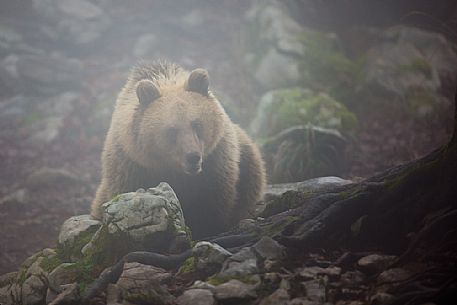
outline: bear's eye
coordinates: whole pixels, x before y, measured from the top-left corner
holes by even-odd
[[[191,122],[192,129],[200,136],[202,132],[203,128],[203,125],[201,121],[200,120],[196,120]]]
[[[167,129],[166,134],[167,138],[170,143],[175,143],[177,138],[178,133],[178,129],[174,127],[172,127]]]

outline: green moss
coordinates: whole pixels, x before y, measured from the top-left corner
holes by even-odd
[[[77,273],[76,281],[79,286],[82,295],[92,282],[97,278],[99,274],[103,271],[104,267],[94,265],[94,263],[87,259],[85,259],[78,262],[72,267]]]
[[[75,258],[78,258],[82,256],[81,252],[82,248],[90,242],[93,236],[98,229],[98,226],[95,226],[82,233],[78,236],[76,238],[73,242],[71,246],[69,245],[59,245],[57,249],[57,253],[60,258],[64,260],[70,261]]]
[[[17,284],[22,285],[25,281],[27,278],[26,274],[27,272],[27,268],[22,268],[20,271],[18,278]]]
[[[425,60],[421,58],[417,58],[413,60],[408,64],[405,64],[398,66],[398,71],[401,73],[416,73],[424,75],[427,79],[431,79],[432,77],[432,68],[429,63]]]
[[[43,257],[43,258],[40,264],[40,267],[47,272],[51,272],[53,270],[63,262],[59,256],[59,255],[52,255],[54,256],[47,257]]]
[[[356,187],[340,192],[339,193],[340,198],[344,200],[345,199],[347,199],[353,197],[360,192],[360,188],[356,186]]]
[[[266,107],[265,111],[270,120],[271,134],[275,134],[282,130],[293,126],[310,124],[321,127],[335,129],[345,133],[354,131],[358,124],[355,114],[351,112],[342,104],[327,94],[321,93],[315,94],[308,90],[304,90],[300,88],[279,90],[274,93],[273,102],[270,106]]]
[[[117,202],[121,199],[123,194],[118,194],[112,198],[111,201],[113,202]]]
[[[280,221],[276,221],[272,223],[266,225],[261,228],[261,232],[258,232],[259,236],[268,236],[273,238],[276,236],[281,235],[285,228],[294,222],[301,220],[301,217],[297,216],[289,216],[284,218]]]
[[[296,208],[300,206],[304,203],[304,199],[312,198],[313,194],[312,192],[305,192],[287,191],[280,197],[276,198],[267,204],[265,210],[261,213],[260,217],[267,217],[292,209]]]
[[[192,256],[187,259],[186,260],[182,265],[179,271],[181,273],[191,273],[196,271],[196,262],[197,262],[196,258]]]

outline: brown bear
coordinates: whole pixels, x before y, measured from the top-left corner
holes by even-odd
[[[237,125],[232,122],[214,95],[208,90],[209,80],[207,70],[197,69],[189,72],[174,64],[163,62],[149,64],[140,64],[132,70],[125,86],[119,94],[102,154],[102,179],[93,202],[91,214],[96,220],[102,217],[101,205],[113,198],[117,194],[155,186],[161,182],[168,182],[175,191],[183,209],[186,223],[191,229],[194,237],[208,236],[224,231],[241,219],[248,216],[255,203],[261,200],[266,181],[264,165],[259,151],[245,132]]]

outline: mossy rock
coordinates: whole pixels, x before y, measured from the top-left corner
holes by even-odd
[[[365,59],[363,56],[356,59],[352,59],[347,56],[340,47],[342,44],[334,33],[330,33],[315,31],[304,31],[300,38],[305,50],[303,55],[298,59],[300,69],[301,83],[307,87],[313,90],[327,93],[331,96],[348,105],[353,103],[357,96],[356,92],[364,78]]]
[[[316,94],[309,90],[298,88],[270,91],[262,98],[257,115],[252,124],[251,129],[259,137],[267,138],[277,134],[283,130],[292,126],[310,124],[324,128],[328,128],[335,129],[343,133],[353,133],[358,125],[356,116],[343,105],[327,94],[321,93]]]

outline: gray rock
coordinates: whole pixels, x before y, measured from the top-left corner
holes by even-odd
[[[272,260],[278,260],[283,259],[285,255],[284,251],[286,249],[277,242],[270,237],[266,236],[263,236],[253,247],[253,248],[262,258]]]
[[[366,54],[365,83],[365,88],[372,91],[387,105],[393,102],[397,104],[401,103],[403,108],[407,110],[407,114],[422,118],[443,107],[449,107],[453,101],[443,94],[449,84],[454,84],[457,80],[457,54],[453,45],[441,34],[407,26],[396,26],[378,34],[376,42]],[[398,105],[392,105],[393,109],[398,109]]]
[[[317,276],[323,275],[327,276],[330,278],[335,279],[339,277],[341,273],[341,268],[337,267],[331,267],[323,268],[315,266],[311,267],[306,267],[301,270],[300,270],[299,274],[303,277],[309,279],[315,279],[319,277]]]
[[[13,300],[12,299],[12,292],[11,290],[13,285],[16,285],[16,280],[19,274],[18,272],[9,272],[11,273],[7,273],[0,276],[0,304],[14,304]]]
[[[204,241],[196,243],[192,250],[193,253],[196,258],[196,268],[199,270],[204,270],[209,267],[216,266],[222,266],[225,260],[232,255],[231,253],[220,246],[216,244]]]
[[[263,299],[259,304],[260,305],[287,305],[289,300],[290,300],[290,297],[286,289],[285,289],[279,288],[281,289],[278,289],[270,295]]]
[[[358,271],[347,271],[341,275],[340,281],[345,285],[349,285],[347,286],[354,285],[358,285],[366,281],[366,277],[362,272]]]
[[[317,280],[312,280],[304,282],[302,282],[302,284],[305,290],[306,294],[306,296],[309,300],[322,303],[326,301],[327,298],[326,293],[326,284],[324,280],[322,279],[315,279]]]
[[[152,235],[165,232],[173,233],[174,236],[181,235],[187,235],[186,227],[181,206],[172,188],[166,183],[162,182],[155,188],[151,188],[144,192],[144,190],[120,195],[107,203],[103,204],[104,211],[103,222],[107,227],[110,234],[126,233],[133,241],[140,242],[150,241]]]
[[[133,47],[133,55],[138,58],[148,58],[152,56],[157,50],[157,48],[160,43],[160,42],[157,36],[153,34],[144,34],[138,38]]]
[[[27,188],[36,190],[49,187],[53,187],[60,186],[58,187],[67,186],[83,183],[80,178],[74,174],[62,168],[49,168],[45,167],[37,170],[33,172],[26,178],[25,185]]]
[[[369,273],[375,273],[380,272],[390,265],[396,258],[396,256],[386,255],[377,254],[373,254],[360,258],[357,263],[361,270],[362,270]]]
[[[61,92],[63,88],[78,88],[79,86],[83,70],[83,65],[81,61],[75,58],[69,58],[57,53],[50,53],[52,54],[28,55],[20,55],[16,62],[16,69],[18,77],[21,81],[27,82],[27,89],[47,93],[51,93],[50,90],[57,90]]]
[[[22,188],[17,190],[10,194],[3,196],[5,197],[0,198],[0,206],[3,205],[9,205],[24,204],[28,202],[30,198],[29,192],[25,189]]]
[[[75,104],[79,98],[78,94],[71,92],[65,92],[46,99],[32,99],[32,103],[36,104],[31,106],[34,109],[36,117],[31,122],[27,123],[27,117],[24,117],[25,123],[31,129],[35,131],[26,141],[36,144],[47,144],[57,138],[64,124],[64,120],[71,112],[74,108]],[[73,183],[81,184],[81,180],[77,179]]]
[[[61,287],[62,286],[76,282],[80,273],[79,271],[74,268],[76,264],[72,263],[63,263],[57,267],[49,273],[48,277],[48,284],[50,288],[57,290],[55,291],[60,291]],[[51,300],[47,300],[48,303]]]
[[[84,0],[75,2],[70,0],[57,1],[55,0],[42,0],[44,1],[33,0],[33,6],[36,11],[46,22],[41,28],[42,33],[48,38],[55,40],[61,40],[68,43],[75,44],[86,44],[97,40],[108,29],[111,24],[110,18],[104,13],[102,9],[92,2]]]
[[[235,254],[225,261],[221,271],[217,275],[218,278],[224,278],[243,277],[249,275],[258,274],[257,259],[255,254],[251,248],[246,247],[241,250]]]
[[[298,84],[299,78],[299,64],[292,58],[279,52],[275,49],[270,49],[261,59],[256,70],[255,69],[254,76],[255,80],[265,89],[276,89],[291,86]]]
[[[246,284],[240,281],[236,280],[231,280],[227,282],[217,286],[214,289],[214,293],[217,299],[221,301],[230,300],[234,301],[235,300],[252,299],[257,297],[256,289],[255,285]]]
[[[381,292],[379,292],[374,295],[370,297],[370,304],[373,305],[386,305],[391,304],[396,298],[392,295],[387,293]]]
[[[409,278],[412,274],[410,272],[404,269],[400,268],[392,268],[382,272],[378,277],[377,280],[378,283],[388,282],[405,280]]]
[[[129,301],[138,303],[168,304],[172,302],[173,298],[161,284],[168,281],[171,277],[171,275],[161,268],[147,265],[143,265],[139,263],[127,263],[124,268],[123,272],[116,284],[119,289],[123,299]]]
[[[206,282],[198,280],[196,280],[192,285],[190,288],[191,289],[206,289],[213,290],[215,286]]]
[[[90,215],[81,215],[77,216],[74,216],[66,220],[63,224],[59,234],[58,241],[59,245],[65,248],[72,248],[75,246],[75,242],[82,238],[87,237],[87,234],[93,234],[100,227],[101,223],[100,221],[92,219]],[[77,249],[74,251],[79,251],[82,249]]]
[[[305,297],[298,297],[300,298],[295,298],[288,302],[287,305],[321,305],[324,303],[316,301],[312,301],[308,299]],[[349,304],[352,305],[352,304],[353,303]],[[359,304],[362,305],[364,304]]]
[[[262,30],[260,33],[259,39],[266,41],[272,42],[279,50],[296,55],[303,55],[304,51],[304,47],[300,40],[300,35],[303,34],[304,30],[288,13],[279,1],[271,1],[267,4],[263,3],[259,1],[259,2],[255,4],[247,14],[248,21],[254,21]]]
[[[274,136],[288,128],[308,124],[322,128],[333,130],[346,133],[354,130],[357,124],[356,116],[344,105],[331,96],[320,92],[315,92],[311,90],[300,87],[289,87],[285,89],[272,90],[265,93],[261,98],[256,115],[251,124],[250,128],[253,134],[259,137],[268,138]]]
[[[0,287],[5,287],[5,286],[13,284],[18,275],[18,272],[11,272],[0,275]]]
[[[21,289],[22,289],[21,285],[17,283],[13,283],[13,284],[0,288],[0,301],[3,304],[9,305],[22,304],[22,299],[21,301],[22,293]]]
[[[36,305],[41,304],[45,302],[47,287],[46,283],[43,280],[43,278],[33,274],[26,279],[22,285],[21,298],[23,305]]]
[[[0,286],[0,304],[8,304],[8,305],[12,303],[11,301],[10,303],[9,297],[11,286],[11,284],[7,284],[9,285]]]
[[[282,5],[279,1],[271,1],[267,3],[256,2],[246,16],[248,27],[250,30],[246,32],[246,41],[248,41],[248,48],[253,51],[245,59],[253,67],[255,79],[264,88],[271,89],[291,86],[298,83],[299,77],[299,69],[296,57],[304,54],[304,46],[300,40],[300,36],[305,30],[287,14]],[[254,33],[251,29],[255,29]]]
[[[184,292],[180,297],[178,297],[176,301],[178,305],[212,305],[216,304],[214,297],[212,292],[206,289],[189,289]]]
[[[120,298],[122,298],[120,290],[116,284],[108,284],[108,286],[106,290],[106,304],[109,305],[121,305],[122,299]]]
[[[79,302],[80,298],[79,290],[79,286],[77,283],[75,283],[64,285],[63,290],[52,302],[46,304],[53,305],[59,305],[76,304]]]

